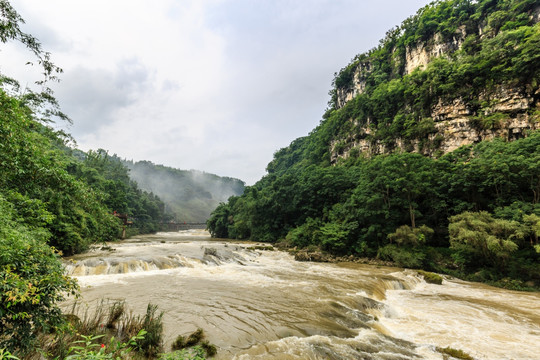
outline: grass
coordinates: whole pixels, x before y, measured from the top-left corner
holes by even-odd
[[[162,321],[163,313],[159,313],[156,305],[149,304],[145,315],[135,315],[128,310],[124,301],[110,301],[102,300],[92,309],[88,306],[83,307],[80,303],[74,303],[69,312],[64,315],[67,324],[63,331],[53,334],[45,334],[41,336],[40,342],[48,358],[63,358],[68,355],[69,348],[77,345],[81,340],[90,338],[95,339],[96,344],[117,344],[129,342],[131,338],[138,335],[143,328],[146,332],[144,338],[137,341],[134,350],[141,355],[148,358],[154,358],[162,351],[163,343],[163,325]],[[110,346],[107,348],[112,350],[116,346]]]
[[[205,339],[205,335],[203,329],[199,328],[194,332],[187,337],[180,335],[178,336],[171,346],[171,350],[175,352],[182,351],[188,351],[193,352],[199,351],[200,348],[207,356],[211,357],[217,354],[217,349],[215,345],[211,344]]]

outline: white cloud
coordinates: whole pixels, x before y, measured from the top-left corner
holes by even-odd
[[[326,105],[332,76],[356,54],[375,46],[386,31],[413,13],[429,0],[368,2],[352,0],[273,1],[231,0],[112,0],[12,0],[13,5],[27,21],[25,29],[42,41],[45,50],[52,52],[54,61],[65,70],[62,82],[54,86],[59,102],[75,122],[70,130],[82,149],[104,148],[123,157],[151,161],[185,169],[192,168],[240,178],[251,184],[261,177],[274,152],[297,137],[305,135],[318,124]],[[30,56],[18,46],[6,45],[0,52],[1,71],[29,83],[39,75],[23,65]]]

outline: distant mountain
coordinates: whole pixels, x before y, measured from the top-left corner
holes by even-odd
[[[134,162],[125,160],[123,164],[130,169],[130,177],[144,190],[149,191],[160,197],[166,205],[166,211],[172,214],[177,221],[196,222],[205,222],[213,210],[222,202],[226,202],[230,196],[237,196],[243,194],[245,183],[238,179],[227,177],[221,177],[216,175],[194,170],[182,170],[155,164],[149,161]]]

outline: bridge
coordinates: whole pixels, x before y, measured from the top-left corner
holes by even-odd
[[[174,231],[194,229],[199,229],[206,230],[206,223],[195,223],[179,222],[171,221],[169,222],[160,222],[160,231]],[[122,214],[115,211],[112,214],[122,220],[123,225],[122,228],[122,233],[121,237],[124,239],[126,235],[126,227],[134,222],[128,219],[128,214]]]
[[[202,230],[206,229],[206,223],[196,223],[176,222],[161,222],[160,224],[162,232],[163,231],[177,231],[181,230],[198,229],[202,229]]]

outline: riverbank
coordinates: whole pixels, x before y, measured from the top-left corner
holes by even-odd
[[[450,259],[446,259],[442,256],[438,256],[436,267],[410,268],[422,272],[437,273],[466,281],[477,282],[504,289],[510,290],[532,292],[540,292],[540,283],[536,283],[531,280],[516,279],[505,277],[498,279],[488,278],[492,274],[486,269],[472,273],[466,273],[460,272]],[[398,267],[402,268],[407,266],[390,261],[377,258],[361,257],[353,255],[338,255],[329,253],[317,248],[304,248],[290,247],[282,243],[278,243],[274,246],[281,251],[285,251],[293,255],[296,261],[305,262],[332,263],[342,263],[346,262],[350,263],[392,267]],[[254,247],[264,251],[268,245],[261,245]]]

